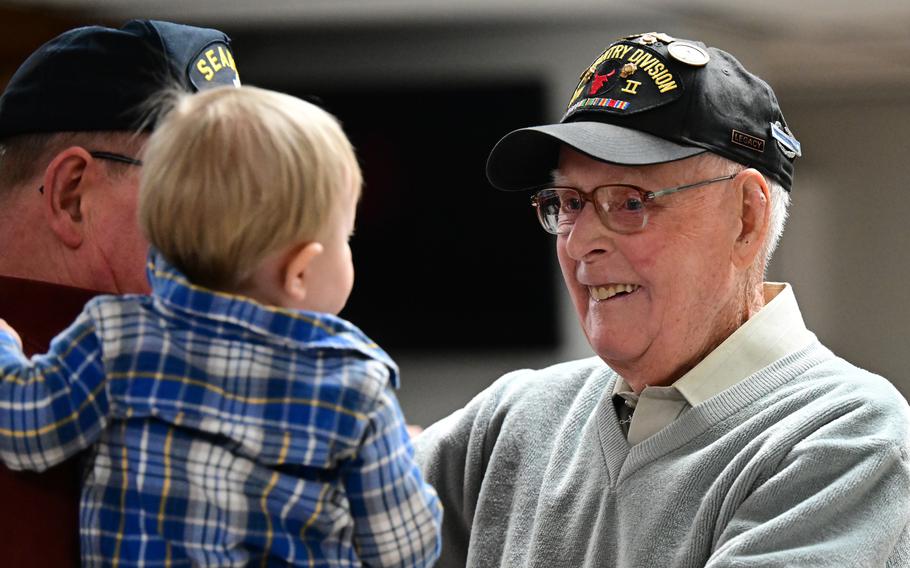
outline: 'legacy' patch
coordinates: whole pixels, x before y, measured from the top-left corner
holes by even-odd
[[[742,132],[734,129],[733,128],[731,136],[731,142],[758,152],[763,154],[765,146],[765,140]]]

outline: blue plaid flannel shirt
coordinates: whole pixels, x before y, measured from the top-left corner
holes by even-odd
[[[148,260],[153,296],[105,296],[91,301],[77,320],[51,343],[50,353],[26,360],[9,334],[0,333],[0,458],[13,469],[43,470],[89,447],[93,449],[82,491],[80,519],[83,563],[91,566],[290,565],[314,566],[430,566],[438,556],[441,506],[413,460],[413,451],[393,389],[397,384],[397,367],[387,355],[352,324],[330,315],[269,308],[243,298],[195,287],[153,250]]]

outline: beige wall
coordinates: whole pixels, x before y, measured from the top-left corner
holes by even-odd
[[[910,394],[910,213],[910,146],[905,138],[910,126],[910,100],[865,100],[860,97],[852,100],[805,99],[786,107],[788,121],[797,129],[805,150],[804,160],[798,166],[793,197],[792,217],[770,275],[793,282],[807,322],[825,344],[851,362],[886,376],[906,395]]]

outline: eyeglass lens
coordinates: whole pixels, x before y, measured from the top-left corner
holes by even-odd
[[[571,188],[553,188],[540,191],[536,196],[536,202],[539,220],[546,231],[555,234],[565,234],[571,231],[586,202],[591,201],[595,205],[598,216],[611,229],[618,232],[634,232],[642,229],[646,222],[645,200],[641,192],[630,186],[601,186],[588,195]]]

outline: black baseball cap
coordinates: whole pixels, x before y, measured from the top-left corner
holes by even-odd
[[[21,134],[73,131],[130,131],[139,128],[152,129],[154,116],[148,121],[148,99],[165,88],[178,87],[191,91],[222,85],[239,85],[239,78],[228,36],[221,31],[161,21],[131,20],[119,29],[97,26],[82,27],[67,31],[46,43],[29,56],[11,78],[0,99],[0,139]]]
[[[515,130],[501,139],[492,150],[487,162],[487,176],[493,185],[502,190],[539,189],[551,182],[551,173],[557,166],[560,147],[564,144],[597,160],[622,165],[643,165],[670,162],[706,152],[711,152],[756,169],[778,182],[789,192],[792,184],[794,159],[801,155],[800,144],[789,130],[773,90],[761,79],[748,71],[730,54],[697,41],[677,39],[663,33],[652,32],[627,37],[613,43],[583,72],[560,123]]]

